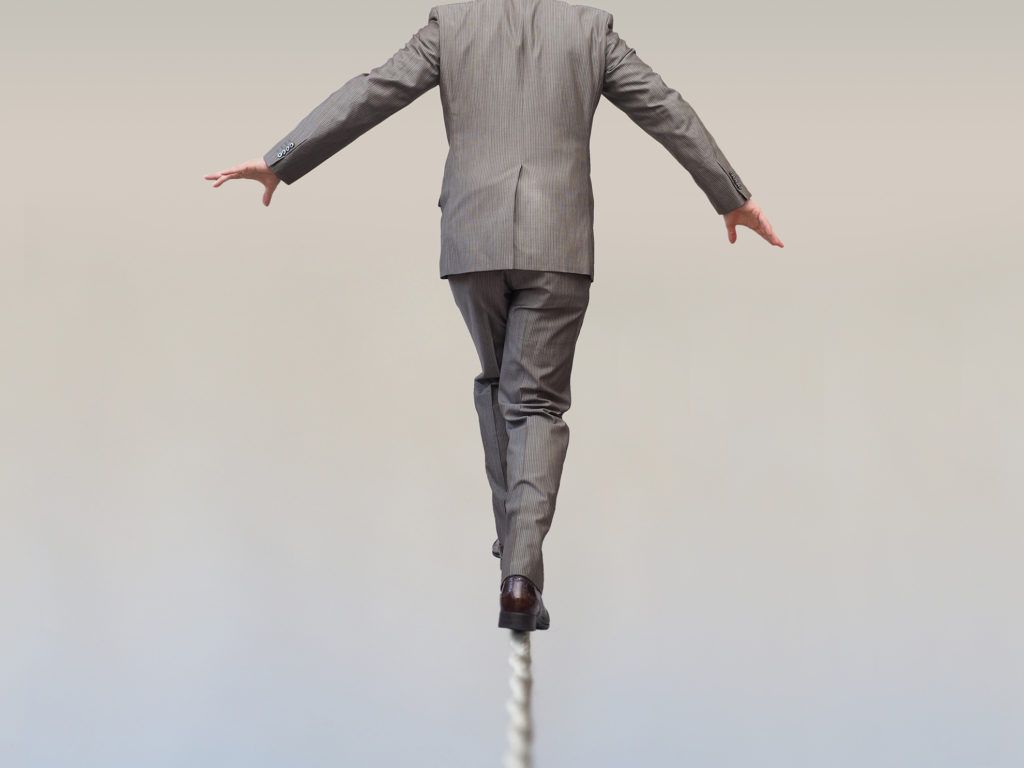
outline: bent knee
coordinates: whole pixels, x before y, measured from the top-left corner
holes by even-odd
[[[500,411],[507,421],[532,417],[540,417],[560,421],[563,415],[569,408],[570,402],[565,398],[560,398],[541,392],[532,392],[525,394],[517,400],[510,400],[500,395],[498,399]]]

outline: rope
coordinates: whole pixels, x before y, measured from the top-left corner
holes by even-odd
[[[510,640],[511,650],[509,662],[512,669],[510,681],[511,695],[506,707],[509,715],[508,738],[508,748],[504,762],[505,768],[532,768],[533,763],[532,754],[533,731],[531,709],[531,694],[532,686],[530,633],[510,629]]]

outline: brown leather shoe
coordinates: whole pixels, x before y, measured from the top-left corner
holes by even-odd
[[[521,631],[546,630],[550,625],[550,615],[543,603],[541,592],[528,577],[518,574],[511,574],[502,581],[499,598],[500,607],[498,627]]]

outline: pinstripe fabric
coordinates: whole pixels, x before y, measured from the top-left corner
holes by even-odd
[[[587,275],[564,272],[513,269],[465,272],[449,276],[449,285],[474,342],[482,369],[474,379],[473,390],[485,456],[485,469],[491,489],[497,539],[500,544],[502,578],[513,573],[528,576],[542,591],[544,587],[543,541],[551,526],[569,441],[569,429],[562,415],[571,407],[571,373],[575,349],[589,302],[591,280]]]
[[[613,14],[597,8],[554,0],[474,0],[431,7],[427,22],[387,63],[351,79],[324,100],[263,157],[286,185],[294,182],[374,126],[437,84],[449,146],[440,193],[440,276],[483,270],[522,269],[563,271],[594,276],[593,191],[591,186],[589,143],[593,118],[602,94],[665,147],[688,172],[720,215],[741,205],[751,195],[691,105],[665,83],[613,29]]]

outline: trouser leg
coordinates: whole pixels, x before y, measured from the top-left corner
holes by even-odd
[[[500,557],[506,529],[506,455],[508,440],[504,418],[498,406],[498,386],[504,348],[508,310],[511,292],[502,270],[488,270],[450,275],[448,280],[453,296],[469,330],[481,364],[481,372],[474,378],[473,393],[484,451],[486,476],[492,492],[492,508],[495,520],[496,538],[492,544],[492,554]]]
[[[507,518],[501,561],[501,575],[524,574],[542,590],[544,586],[543,541],[551,526],[569,440],[569,428],[562,416],[571,406],[570,379],[575,350],[589,300],[590,278],[585,275],[554,271],[504,270],[512,290],[505,328],[497,398],[507,434],[505,511]]]

